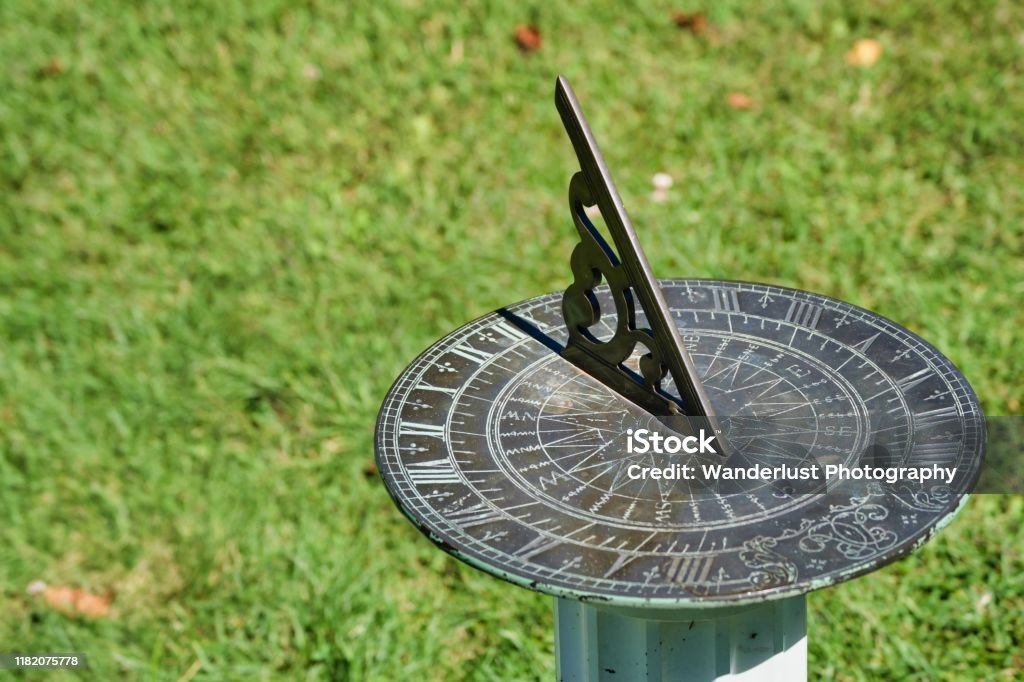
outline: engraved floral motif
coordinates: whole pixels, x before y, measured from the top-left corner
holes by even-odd
[[[798,577],[798,570],[796,565],[785,557],[774,550],[777,545],[777,539],[764,536],[758,536],[744,542],[743,548],[739,553],[740,560],[749,568],[755,569],[749,575],[750,582],[757,587],[769,587],[794,583]]]
[[[848,505],[831,505],[827,516],[818,520],[803,519],[798,529],[784,531],[782,539],[798,539],[798,548],[809,553],[817,553],[831,547],[847,559],[863,559],[890,549],[896,545],[899,538],[897,534],[880,523],[889,517],[889,509],[871,499],[885,496],[877,485],[872,484],[864,496],[850,496]]]
[[[920,487],[913,488],[908,485],[905,485],[893,492],[893,497],[905,506],[915,511],[934,512],[939,512],[949,507],[954,494],[951,488],[947,485],[934,485],[925,490]]]

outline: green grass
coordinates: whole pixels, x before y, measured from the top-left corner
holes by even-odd
[[[806,288],[867,306],[908,326],[943,349],[971,380],[989,414],[1020,414],[1024,268],[1024,9],[1012,2],[938,3],[707,3],[716,33],[699,39],[673,26],[670,2],[627,11],[614,2],[558,9],[546,3],[402,3],[288,2],[136,3],[6,0],[0,11],[0,650],[87,651],[95,679],[524,680],[553,677],[550,600],[498,582],[438,553],[394,508],[378,478],[368,475],[375,413],[391,381],[418,352],[449,329],[498,306],[566,286],[573,235],[564,193],[575,162],[552,103],[554,76],[562,71],[576,87],[658,274],[755,280]],[[1024,506],[1020,497],[976,497],[956,522],[908,560],[811,597],[811,674],[819,679],[1019,679],[1024,672]],[[112,617],[92,622],[59,615],[24,591],[36,579],[117,593]],[[886,51],[870,70],[848,66],[843,55],[859,37],[877,37]],[[545,35],[542,50],[525,56],[510,38],[516,24],[533,22]],[[667,203],[650,201],[651,176],[662,170],[676,179]],[[757,102],[750,112],[725,106],[728,92],[743,91]]]

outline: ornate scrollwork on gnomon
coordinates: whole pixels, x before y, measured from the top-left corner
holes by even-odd
[[[581,110],[566,80],[560,77],[556,89],[556,104],[580,163],[580,169],[570,181],[569,198],[571,214],[580,239],[570,258],[574,280],[563,296],[563,313],[570,336],[562,355],[600,381],[657,416],[685,415],[704,419],[713,432],[720,433],[712,408],[655,279]],[[595,289],[602,281],[607,282],[617,314],[617,323],[610,339],[601,341],[589,330],[600,321],[601,311]],[[586,216],[585,208],[597,205],[619,255]],[[622,365],[632,354],[638,343],[648,351],[639,358],[639,374]],[[668,373],[673,378],[678,398],[662,389],[662,382]],[[637,302],[645,313],[649,328],[638,328],[636,322]]]
[[[596,367],[584,357],[578,358],[591,370],[604,374],[617,371],[623,375],[615,381],[637,381],[622,365],[632,354],[638,343],[649,351],[640,358],[639,368],[643,385],[653,392],[659,391],[668,369],[666,362],[652,345],[653,332],[648,328],[638,328],[636,322],[636,307],[628,276],[610,247],[585,213],[584,206],[594,205],[583,173],[576,173],[571,181],[569,197],[573,220],[581,239],[573,250],[570,263],[575,280],[563,295],[562,308],[569,335],[570,348],[574,345],[605,364]],[[617,323],[612,337],[604,342],[588,330],[600,321],[601,311],[594,289],[603,281],[607,282],[615,307]]]

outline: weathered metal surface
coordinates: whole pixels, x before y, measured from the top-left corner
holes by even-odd
[[[740,603],[800,594],[872,570],[910,551],[958,509],[976,476],[985,443],[980,407],[967,381],[945,357],[913,333],[873,313],[827,297],[779,287],[713,280],[660,280],[667,306],[731,444],[730,462],[802,466],[841,463],[940,464],[958,469],[952,484],[845,480],[820,487],[786,489],[776,484],[711,487],[680,480],[631,480],[628,466],[721,460],[717,455],[680,456],[627,453],[627,429],[658,428],[660,421],[559,355],[567,340],[558,293],[535,298],[482,317],[447,336],[421,355],[399,378],[382,406],[376,433],[377,462],[389,492],[407,516],[446,551],[492,574],[553,595],[652,606]],[[595,290],[599,306],[614,305],[606,287]],[[635,352],[626,365],[640,361]]]

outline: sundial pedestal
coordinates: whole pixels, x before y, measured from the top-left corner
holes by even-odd
[[[663,609],[620,607],[556,597],[554,601],[555,615],[557,671],[558,682],[613,682],[625,680],[644,682],[800,682],[807,679],[806,602],[804,594],[793,597],[744,606],[711,608]]]

